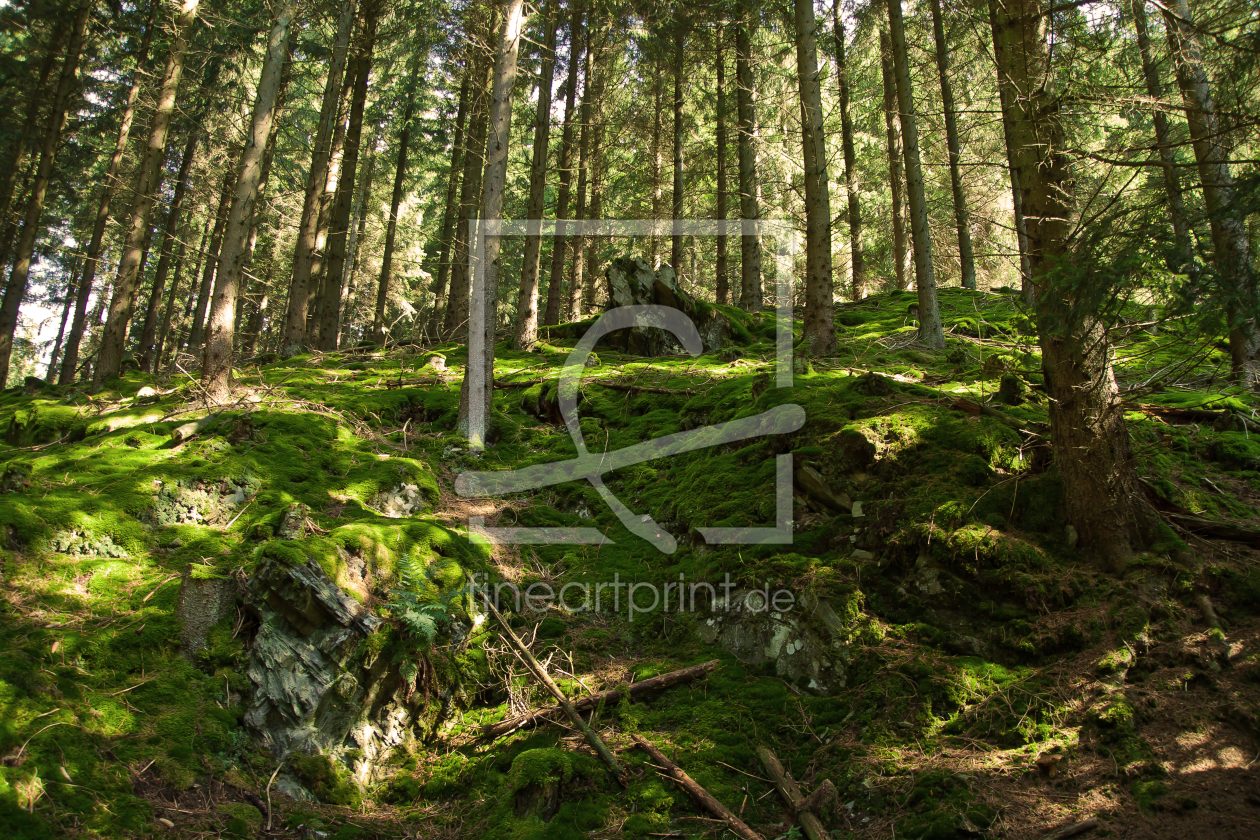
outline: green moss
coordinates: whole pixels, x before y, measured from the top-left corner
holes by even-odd
[[[529,786],[542,786],[552,782],[566,783],[573,775],[572,761],[566,751],[556,748],[540,748],[522,752],[514,758],[509,776],[509,790],[513,792]]]

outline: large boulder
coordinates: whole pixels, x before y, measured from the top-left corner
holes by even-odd
[[[716,307],[696,300],[681,288],[672,267],[664,266],[654,271],[644,260],[636,258],[619,258],[612,261],[606,273],[610,307],[634,305],[661,305],[680,310],[690,318],[700,335],[705,353],[717,352],[731,342],[733,332],[728,318]],[[653,324],[651,316],[643,318],[645,325],[619,331],[606,339],[607,346],[635,355],[647,356],[678,355],[685,351],[675,335],[663,328],[663,324]]]

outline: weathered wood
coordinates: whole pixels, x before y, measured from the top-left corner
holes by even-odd
[[[566,716],[583,735],[585,739],[610,769],[617,781],[624,787],[629,787],[625,772],[620,766],[612,752],[598,735],[584,721],[564,694],[499,612],[490,599],[483,599],[484,605],[500,626],[512,646],[535,677],[555,698]],[[469,582],[475,591],[476,584],[470,577]]]
[[[170,432],[170,436],[174,442],[179,443],[197,435],[217,425],[223,417],[222,413],[216,413],[178,426]]]
[[[704,676],[717,668],[719,660],[712,660],[702,664],[656,676],[630,685],[628,689],[629,696],[633,697],[649,692],[663,689]],[[557,705],[531,710],[521,715],[483,727],[482,737],[493,739],[541,722],[549,722],[552,717],[563,712],[562,706]],[[590,695],[571,702],[573,708],[580,712],[595,708],[601,704],[617,704],[624,694],[619,688]]]
[[[644,750],[652,759],[664,769],[665,774],[686,791],[704,808],[727,824],[731,831],[745,840],[762,840],[761,836],[750,828],[677,765],[666,757],[658,748],[640,735],[634,734],[633,738],[637,746]]]
[[[826,840],[829,834],[819,818],[810,810],[798,785],[787,772],[772,751],[763,745],[759,745],[757,749],[758,757],[775,783],[776,788],[792,810],[810,840]]]
[[[1023,421],[1003,412],[962,397],[956,397],[953,402],[953,407],[971,414],[988,416],[1016,430],[1027,434],[1046,435],[1049,431],[1048,424],[1030,421]]]
[[[1199,536],[1234,541],[1260,548],[1260,530],[1251,529],[1232,524],[1189,515],[1165,514],[1166,518],[1171,522]]]
[[[1072,824],[1042,836],[1041,840],[1064,840],[1069,837],[1091,830],[1100,826],[1100,821],[1096,818],[1092,818]]]

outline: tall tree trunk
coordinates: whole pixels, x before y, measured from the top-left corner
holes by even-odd
[[[413,70],[411,84],[403,115],[398,145],[398,154],[389,215],[374,310],[373,339],[378,345],[383,345],[387,337],[385,333],[385,312],[391,275],[392,262],[397,226],[397,219],[406,179],[411,131],[410,123],[414,112],[415,90],[422,62],[416,61]]]
[[[143,242],[149,234],[151,214],[161,182],[166,152],[166,139],[173,115],[185,57],[199,0],[183,0],[175,21],[175,35],[151,120],[149,136],[140,167],[136,193],[124,230],[125,242],[102,340],[99,358],[94,374],[94,383],[99,384],[120,374],[125,348],[125,339],[132,316],[140,278],[138,270],[143,252]]]
[[[1253,389],[1260,388],[1260,332],[1257,328],[1256,315],[1260,302],[1250,257],[1247,229],[1235,200],[1235,188],[1221,126],[1209,80],[1203,66],[1200,46],[1187,0],[1172,0],[1163,13],[1172,54],[1176,63],[1178,80],[1186,110],[1186,116],[1203,191],[1205,208],[1208,216],[1213,246],[1213,260],[1226,297],[1232,375],[1241,384]]]
[[[110,215],[109,210],[120,183],[118,174],[128,141],[146,64],[153,26],[151,19],[145,33],[133,78],[120,114],[118,134],[98,200],[96,217],[86,255],[86,262],[80,280],[70,332],[67,338],[58,384],[67,385],[73,384],[78,366],[79,349],[87,317],[87,305],[97,270],[104,238]],[[153,2],[153,10],[158,9],[158,2]]]
[[[949,51],[945,33],[940,0],[930,0],[936,49],[936,61],[941,88],[945,123],[950,175],[959,248],[962,287],[975,290],[977,286],[969,219],[964,192],[960,167],[961,148],[957,125],[955,101],[949,76]]]
[[[465,71],[461,87],[447,183],[447,191],[439,240],[438,274],[434,287],[434,303],[428,322],[427,335],[436,337],[440,332],[451,268],[452,242],[458,209],[458,201],[460,178],[463,168],[464,136],[469,105],[471,84],[470,80],[473,67],[471,61]]]
[[[4,227],[3,237],[0,241],[0,269],[7,265],[17,228],[17,219],[9,218],[16,198],[22,197],[16,193],[18,182],[18,175],[22,171],[27,149],[38,128],[39,117],[48,97],[47,84],[57,61],[66,31],[66,20],[59,16],[53,24],[47,47],[39,69],[36,82],[28,92],[27,108],[22,128],[10,147],[0,188],[0,222]],[[141,69],[148,41],[147,36],[136,68]],[[137,85],[140,75],[138,71],[134,76]]]
[[[493,391],[494,353],[497,322],[496,302],[501,240],[499,236],[484,236],[482,242],[472,243],[484,268],[484,287],[476,290],[481,318],[475,317],[469,328],[469,357],[461,394],[460,428],[467,434],[472,449],[479,450],[484,447],[492,409]],[[523,0],[502,0],[503,22],[494,69],[492,99],[489,110],[489,135],[485,181],[482,197],[482,219],[488,222],[502,221],[512,110],[512,98],[521,32],[524,23]]]
[[[579,116],[580,122],[579,129],[576,202],[574,218],[578,221],[585,221],[587,214],[587,196],[589,173],[589,153],[594,64],[593,56],[598,47],[594,31],[588,31],[588,40],[585,61],[584,87]],[[566,238],[567,244],[572,250],[570,273],[569,296],[565,318],[570,322],[580,320],[582,316],[581,298],[585,267],[584,237],[579,233]]]
[[[653,127],[651,151],[652,161],[652,181],[653,189],[652,218],[654,223],[662,218],[663,204],[663,129],[662,113],[664,108],[664,85],[661,73],[655,73],[653,85]],[[651,260],[653,271],[660,268],[662,238],[654,234],[651,238]],[[655,223],[653,227],[654,233],[656,229]]]
[[[223,238],[234,193],[236,171],[225,173],[209,249],[205,256],[204,268],[188,333],[187,349],[194,354],[201,349],[204,338],[204,327],[206,315],[213,290],[215,277],[222,265],[221,258]]]
[[[603,114],[609,70],[608,63],[612,56],[608,41],[607,30],[602,30],[597,49],[592,55],[591,72],[592,76],[591,105],[588,119],[590,132],[586,166],[590,199],[584,217],[587,221],[601,219],[604,181],[604,140],[605,132]],[[584,261],[583,312],[590,315],[600,301],[599,276],[599,245],[602,237],[592,235],[584,238],[586,252]]]
[[[559,175],[557,202],[557,228],[554,236],[546,308],[542,324],[550,326],[559,324],[562,310],[563,291],[562,287],[565,255],[568,243],[566,218],[568,214],[571,196],[574,143],[577,81],[581,66],[583,49],[583,31],[581,6],[574,3],[570,25],[569,68],[565,89],[565,112],[558,165]]]
[[[326,185],[331,155],[331,140],[338,113],[348,51],[355,20],[356,0],[343,0],[330,57],[328,75],[322,101],[296,242],[282,344],[283,355],[290,356],[300,352],[306,341],[306,322],[308,305],[311,294],[312,264],[316,248],[321,200]]]
[[[384,0],[363,0],[363,19],[360,33],[361,43],[356,58],[355,87],[352,94],[352,105],[345,139],[340,176],[330,220],[323,299],[320,313],[319,348],[325,351],[337,350],[350,217],[354,198],[359,155],[361,147],[363,120],[378,23]],[[419,68],[421,61],[414,65]]]
[[[54,160],[68,116],[69,101],[76,84],[78,67],[87,23],[94,0],[81,0],[75,16],[49,118],[41,144],[39,160],[25,211],[22,228],[16,244],[13,266],[0,308],[0,388],[7,382],[11,354],[22,301],[26,293],[31,262],[40,229],[45,197],[52,174]]]
[[[1035,301],[1036,288],[1033,282],[1029,254],[1029,243],[1023,203],[1024,192],[1020,184],[1012,140],[1012,104],[1018,93],[1002,68],[1013,58],[1002,53],[1004,48],[998,34],[999,25],[997,16],[999,7],[994,0],[989,1],[989,17],[994,39],[994,49],[997,72],[1000,109],[1002,113],[1003,135],[1007,156],[1009,177],[1011,185],[1013,214],[1020,263],[1021,283],[1021,293],[1025,302],[1030,304]]]
[[[845,164],[845,181],[850,239],[851,267],[851,288],[853,300],[860,300],[866,296],[868,283],[864,252],[860,200],[858,189],[857,167],[853,127],[850,110],[850,92],[844,27],[839,0],[833,0],[833,32],[835,39],[838,95],[841,115],[842,147]]]
[[[897,94],[891,41],[886,32],[880,31],[881,51],[881,66],[883,85],[883,106],[886,130],[890,192],[891,192],[894,276],[896,289],[907,290],[909,283],[906,273],[907,240],[905,226],[903,200],[903,161],[900,132],[897,116]]]
[[[443,333],[448,340],[463,341],[467,336],[469,281],[468,259],[470,243],[468,234],[469,220],[476,218],[484,168],[488,117],[487,89],[493,67],[493,59],[480,52],[477,57],[469,129],[466,135],[468,142],[464,156],[464,171],[461,178],[459,214],[457,218],[451,286],[444,320]],[[490,42],[491,18],[476,24],[485,34],[485,42]]]
[[[811,354],[818,356],[831,355],[836,349],[832,269],[831,216],[820,84],[816,40],[817,20],[814,13],[812,0],[794,0],[797,68],[801,107],[806,219],[806,303],[803,332],[804,341]]]
[[[50,360],[45,375],[45,380],[51,383],[58,370],[58,363],[69,315],[74,303],[78,277],[81,267],[80,261],[76,259],[70,273],[70,278],[66,291],[66,298],[63,304],[63,310],[57,335],[50,356]]]
[[[198,299],[205,299],[209,294],[209,280],[204,277],[201,284],[203,292],[196,296],[190,294],[185,299],[185,305],[179,319],[178,338],[172,342],[166,368],[168,372],[174,369],[180,352],[186,346],[191,334],[191,321],[195,303]],[[190,275],[190,287],[197,282],[197,277],[202,273],[203,261],[212,263],[214,258],[210,256],[209,248],[214,245],[217,234],[210,229],[211,218],[206,218],[193,270]],[[221,220],[225,222],[225,210],[221,201],[220,208],[221,213],[216,215],[214,222],[216,226],[221,226]],[[213,270],[208,264],[207,270]],[[173,332],[176,325],[172,324]]]
[[[178,177],[164,229],[161,249],[146,310],[140,342],[139,353],[139,368],[146,373],[152,372],[153,349],[158,325],[158,311],[162,301],[166,278],[169,271],[180,224],[183,202],[187,187],[187,183],[198,139],[198,130],[194,128],[185,147]]]
[[[673,59],[673,171],[672,210],[673,228],[671,242],[671,265],[677,275],[681,275],[683,268],[683,237],[679,223],[683,213],[684,175],[683,167],[684,149],[684,112],[683,79],[686,37],[686,29],[682,20],[675,20]]]
[[[522,275],[518,293],[516,323],[513,342],[515,350],[529,350],[537,342],[540,258],[542,241],[541,224],[545,209],[544,202],[547,172],[557,24],[559,13],[557,0],[544,0],[543,27],[545,37],[541,49],[541,63],[537,86],[538,98],[535,119],[527,217],[532,228],[525,241]],[[538,233],[531,232],[536,225]]]
[[[176,302],[180,297],[180,288],[187,249],[183,238],[181,238],[175,260],[175,270],[152,356],[152,369],[155,373],[161,369],[164,352],[167,348],[167,343],[172,327],[172,316],[174,312]],[[201,247],[205,246],[209,231],[209,221],[207,218],[203,231],[201,242]],[[185,235],[191,234],[186,225]]]
[[[727,178],[727,142],[725,86],[725,49],[723,27],[719,22],[716,34],[716,151],[717,181],[716,214],[718,222],[718,231],[716,265],[716,285],[715,296],[718,304],[725,305],[729,302],[728,254],[726,234],[727,202],[728,191]]]
[[[1024,191],[1030,265],[1036,287],[1037,319],[1049,403],[1052,445],[1064,485],[1063,499],[1068,521],[1075,528],[1083,547],[1091,549],[1108,569],[1119,572],[1134,548],[1144,546],[1154,529],[1154,517],[1137,483],[1127,428],[1111,365],[1106,326],[1095,312],[1075,302],[1073,283],[1055,282],[1063,261],[1072,259],[1068,239],[1075,202],[1060,109],[1055,106],[1055,72],[1050,60],[1048,0],[1007,0],[994,16],[1003,72],[1020,95],[1011,100],[1011,144],[1020,184]]]
[[[1145,0],[1131,0],[1131,5],[1146,89],[1152,100],[1152,117],[1171,222],[1174,232],[1177,254],[1170,267],[1173,271],[1179,271],[1192,262],[1192,243],[1186,215],[1171,133],[1166,115],[1163,110],[1165,91],[1153,54],[1150,40]]]
[[[944,349],[945,342],[937,294],[931,248],[931,236],[923,175],[921,166],[917,123],[901,6],[901,0],[887,0],[900,121],[903,139],[908,198],[911,221],[911,235],[915,266],[919,308],[919,341],[934,349]]]
[[[363,167],[353,213],[350,234],[347,246],[348,255],[344,283],[346,288],[342,304],[342,314],[339,325],[340,345],[344,347],[348,346],[355,317],[355,303],[358,296],[358,284],[357,279],[361,261],[362,246],[365,238],[368,214],[367,208],[377,163],[376,145],[380,142],[378,138],[373,140],[373,146]]]
[[[749,27],[755,19],[750,12],[750,6],[746,4],[741,7],[741,18],[736,24],[738,141],[740,209],[742,221],[754,221],[760,218],[757,146],[756,90],[752,69],[752,51]],[[761,235],[743,232],[741,236],[741,285],[739,306],[747,312],[760,312],[763,302]]]
[[[281,8],[269,37],[267,50],[259,79],[250,132],[243,149],[237,170],[235,191],[227,222],[216,281],[200,382],[209,401],[218,404],[226,403],[231,397],[231,371],[234,343],[236,296],[247,253],[247,242],[255,197],[261,176],[263,158],[267,148],[279,93],[281,76],[288,52],[289,29],[293,18],[296,0],[289,0]]]

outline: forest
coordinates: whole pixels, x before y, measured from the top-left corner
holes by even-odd
[[[723,838],[887,840],[1255,837],[1260,835],[1260,9],[1254,0],[446,0],[0,0],[0,826],[7,838]]]

